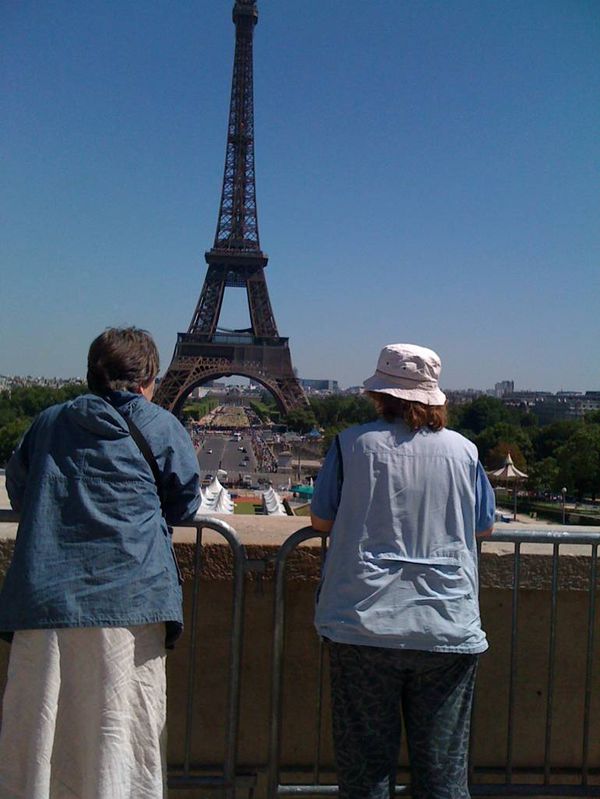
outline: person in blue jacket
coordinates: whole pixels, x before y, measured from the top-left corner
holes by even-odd
[[[155,343],[147,332],[134,328],[108,329],[93,341],[88,354],[88,394],[47,409],[36,418],[12,456],[6,468],[6,485],[12,507],[21,513],[14,554],[0,593],[0,635],[12,642],[0,733],[0,799],[23,797],[30,799],[155,799],[166,794],[165,750],[166,696],[165,655],[182,630],[182,593],[169,527],[194,516],[200,501],[198,460],[188,434],[174,416],[151,402],[159,361]],[[146,441],[146,455],[132,436],[131,429]]]
[[[457,433],[446,429],[446,397],[439,388],[440,358],[433,350],[410,344],[392,344],[382,349],[375,374],[363,383],[378,412],[379,420],[342,431],[330,448],[316,482],[311,508],[312,528],[331,535],[316,607],[316,628],[328,642],[332,693],[333,734],[341,799],[387,799],[394,795],[402,716],[406,730],[414,799],[468,799],[467,775],[469,724],[477,660],[488,645],[480,623],[476,537],[490,535],[495,515],[494,493],[479,461],[476,446]]]

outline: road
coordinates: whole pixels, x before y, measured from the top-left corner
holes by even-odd
[[[229,479],[237,480],[240,473],[255,475],[257,468],[257,463],[249,436],[242,435],[241,440],[232,440],[230,437],[207,433],[197,453],[202,479],[209,475],[214,476],[219,468],[228,472]],[[244,455],[248,456],[247,462],[243,465]],[[244,447],[246,452],[241,451],[239,447]]]

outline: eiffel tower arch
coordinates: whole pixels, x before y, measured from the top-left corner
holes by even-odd
[[[205,255],[208,271],[187,333],[179,333],[171,363],[157,389],[155,401],[177,414],[193,388],[215,378],[232,375],[242,375],[260,383],[271,392],[283,413],[308,404],[301,386],[293,371],[288,339],[279,335],[269,296],[264,271],[269,258],[260,248],[256,200],[254,154],[253,63],[253,32],[258,19],[256,0],[235,0],[232,15],[236,31],[236,39],[224,174],[217,227],[213,246]],[[225,291],[229,288],[245,288],[250,318],[250,328],[227,330],[218,326]]]
[[[171,396],[175,398],[174,402],[168,406],[176,416],[180,415],[186,399],[193,389],[207,382],[235,374],[247,378],[264,386],[273,396],[279,409],[285,414],[292,408],[306,404],[303,393],[299,398],[298,390],[302,391],[293,373],[290,381],[287,376],[275,377],[273,368],[265,368],[260,361],[253,362],[243,356],[235,358],[229,352],[225,358],[188,356],[179,354],[185,347],[180,348],[179,338],[175,355],[169,369],[171,384]]]

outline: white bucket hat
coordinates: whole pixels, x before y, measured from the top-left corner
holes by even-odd
[[[375,374],[363,382],[364,390],[388,394],[395,397],[434,406],[445,405],[446,395],[440,390],[438,382],[441,369],[441,360],[433,350],[416,345],[400,343],[385,346],[380,353]]]

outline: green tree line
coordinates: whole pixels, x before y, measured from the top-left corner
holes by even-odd
[[[600,411],[590,413],[584,419],[539,425],[533,413],[507,407],[498,399],[482,396],[467,404],[449,407],[449,427],[458,431],[474,442],[478,447],[480,458],[486,469],[499,468],[509,451],[517,467],[528,474],[527,488],[537,492],[559,492],[564,485],[570,495],[595,499],[600,493]],[[0,394],[0,465],[5,464],[18,441],[38,413],[51,405],[71,399],[88,390],[85,383],[55,388],[40,386],[21,387]],[[316,428],[324,432],[323,445],[325,451],[339,431],[351,425],[364,423],[375,418],[374,407],[367,397],[356,395],[334,395],[325,397],[311,398],[309,407],[295,410],[284,419],[290,429],[305,434]],[[279,420],[280,416],[270,395],[265,394],[260,402],[253,402],[252,406],[261,418]],[[191,415],[197,418],[209,411],[217,401],[211,398],[190,406]]]
[[[219,403],[218,399],[211,397],[206,397],[199,400],[187,403],[183,409],[182,414],[183,421],[190,420],[194,420],[198,421],[216,407]]]
[[[0,465],[5,465],[16,445],[33,420],[41,411],[50,406],[73,398],[87,391],[87,385],[83,383],[72,383],[59,388],[55,388],[44,386],[27,386],[15,388],[8,392],[0,392]]]

